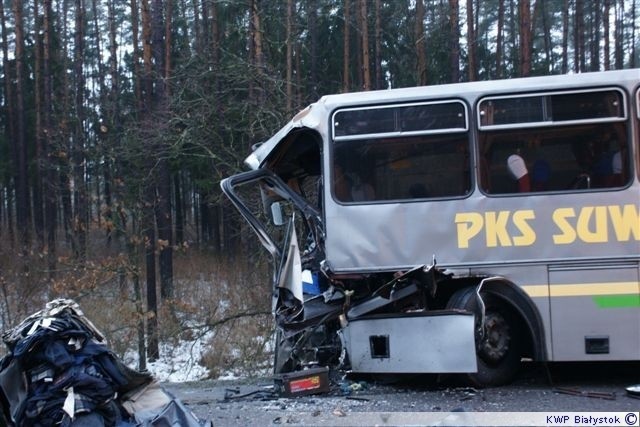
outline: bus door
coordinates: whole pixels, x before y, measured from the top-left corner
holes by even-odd
[[[549,266],[550,300],[552,316],[552,328],[553,360],[558,361],[583,360],[637,360],[640,356],[640,312],[638,308],[640,299],[639,268],[638,263],[633,262],[608,264],[554,265]]]

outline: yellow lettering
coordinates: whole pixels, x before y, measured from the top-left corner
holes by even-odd
[[[513,217],[513,221],[517,229],[520,231],[521,235],[513,237],[513,242],[515,246],[529,246],[536,242],[536,236],[535,232],[528,223],[527,220],[535,219],[535,212],[532,210],[519,210],[514,213]]]
[[[487,247],[495,247],[499,244],[502,246],[512,246],[511,241],[507,229],[507,224],[509,217],[509,211],[499,211],[496,216],[496,212],[486,212],[485,216],[486,224],[486,239]]]
[[[634,240],[640,240],[640,214],[635,205],[625,205],[621,211],[621,206],[609,206],[608,208],[615,234],[618,241],[628,241],[632,240],[632,235]]]
[[[567,218],[575,217],[575,212],[573,208],[559,208],[554,211],[552,217],[554,222],[560,230],[562,234],[554,234],[553,239],[555,244],[569,244],[574,242],[576,238],[576,232],[572,227],[567,220]]]
[[[597,207],[586,207],[582,208],[577,220],[577,233],[581,240],[587,243],[598,243],[607,242],[608,238],[607,221],[607,210],[605,206],[599,206]],[[594,216],[595,227],[592,231],[589,226],[592,216]]]
[[[469,248],[469,241],[479,233],[483,227],[484,221],[481,214],[471,212],[473,213],[458,213],[455,217],[455,222],[457,225],[458,248]]]
[[[578,240],[587,243],[605,243],[609,241],[610,228],[619,242],[632,241],[640,241],[640,210],[636,204],[599,206],[590,206],[582,207],[577,212],[575,208],[558,208],[553,211],[552,220],[557,228],[556,233],[552,235],[554,244],[561,245],[572,244]],[[469,248],[471,240],[484,233],[486,247],[532,246],[537,242],[537,236],[536,231],[532,225],[532,220],[536,220],[536,212],[531,209],[512,211],[490,211],[482,213],[473,212],[461,213],[456,214],[458,248]]]

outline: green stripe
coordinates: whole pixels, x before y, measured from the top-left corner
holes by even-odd
[[[594,296],[593,298],[599,308],[612,308],[635,307],[640,307],[640,295],[636,294],[630,294],[626,295],[606,295]]]

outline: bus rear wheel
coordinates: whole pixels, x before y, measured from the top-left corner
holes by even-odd
[[[480,329],[480,319],[474,287],[462,289],[453,294],[448,303],[446,308],[467,310],[475,313],[476,325],[475,333],[476,347],[477,372],[463,375],[466,382],[479,387],[486,387],[502,385],[512,381],[520,367],[522,347],[522,333],[518,319],[513,309],[502,300],[493,294],[481,292],[481,296],[485,305],[485,313],[484,330]]]

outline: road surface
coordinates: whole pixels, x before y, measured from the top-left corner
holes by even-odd
[[[262,378],[239,381],[204,381],[189,383],[163,384],[189,407],[199,419],[211,421],[214,426],[262,426],[283,424],[294,425],[371,425],[370,413],[375,413],[380,419],[376,424],[383,425],[394,415],[430,412],[583,412],[635,412],[640,410],[640,400],[629,395],[626,390],[627,385],[640,384],[640,363],[620,363],[598,364],[554,364],[547,366],[532,363],[526,364],[517,379],[508,386],[480,389],[457,385],[449,379],[444,380],[429,376],[405,376],[398,379],[383,378],[336,376],[332,378],[331,391],[326,394],[293,398],[284,398],[273,394],[272,379]]]

